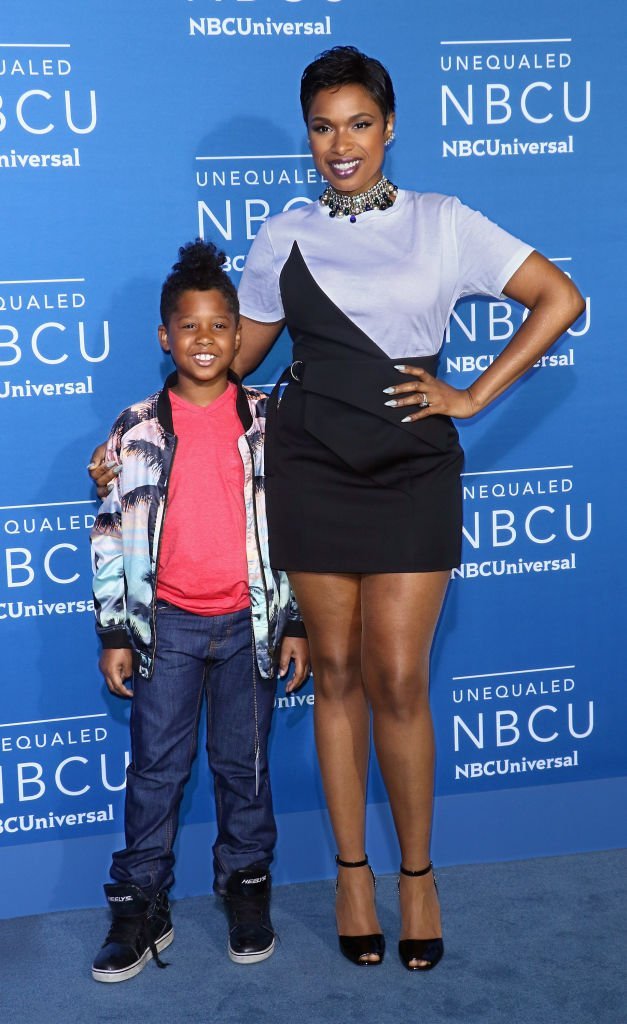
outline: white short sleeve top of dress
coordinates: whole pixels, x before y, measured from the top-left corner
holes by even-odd
[[[468,295],[500,296],[506,283],[534,249],[452,196],[399,190],[395,204],[385,211],[375,210],[359,215],[354,223],[345,218],[329,218],[328,210],[316,202],[269,218],[262,226],[251,247],[239,288],[241,314],[263,323],[284,319],[278,278],[295,240],[313,277],[328,297],[391,358],[438,353],[450,315],[457,300]]]

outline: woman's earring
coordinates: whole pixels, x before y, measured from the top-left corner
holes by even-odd
[[[388,146],[393,142],[395,138],[395,134],[393,130],[385,140],[384,144],[386,147]]]

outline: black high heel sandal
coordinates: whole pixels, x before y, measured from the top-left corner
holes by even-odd
[[[425,971],[433,969],[442,958],[444,951],[443,941],[441,937],[430,939],[410,939],[400,940],[398,946],[399,956],[403,965],[410,971]],[[400,873],[409,877],[421,877],[434,870],[431,861],[426,868],[418,871],[408,871],[401,864]],[[413,960],[425,961],[424,965],[412,964]],[[434,885],[437,893],[437,883],[434,875]],[[400,876],[397,884],[400,896]]]
[[[353,963],[360,966],[379,966],[383,961],[385,950],[385,939],[382,933],[352,936],[338,935],[340,949],[344,956]],[[336,864],[345,868],[358,868],[368,866],[372,876],[373,884],[376,890],[376,878],[368,862],[367,855],[363,860],[355,862],[347,862],[341,859],[336,855]],[[362,959],[364,956],[378,955],[378,960],[372,960]],[[336,882],[336,895],[339,888],[339,878]]]

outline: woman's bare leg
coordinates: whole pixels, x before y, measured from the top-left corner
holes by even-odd
[[[428,697],[430,648],[449,577],[448,572],[367,575],[362,578],[361,609],[363,628],[362,653],[362,675],[373,715],[373,733],[378,759],[389,797],[400,845],[403,867],[414,872],[429,864],[433,792],[434,748],[432,722]],[[400,877],[401,938],[434,938],[442,935],[439,909],[432,874],[417,878]]]
[[[293,572],[290,578],[308,633],[315,685],[315,703],[314,716],[316,744],[327,804],[340,858],[347,861],[358,861],[364,858],[366,785],[369,754],[370,716],[361,676],[361,653],[362,633],[360,599],[361,579],[358,575],[320,574]],[[375,909],[372,879],[368,870],[340,868],[336,910],[339,935],[378,934],[380,928]]]

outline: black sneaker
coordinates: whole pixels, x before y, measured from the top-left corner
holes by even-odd
[[[159,967],[165,967],[158,954],[173,941],[174,935],[167,895],[163,892],[157,893],[153,900],[148,899],[143,891],[134,885],[124,884],[108,884],[103,887],[113,915],[113,922],[103,945],[92,964],[92,978],[100,982],[113,983],[128,980],[140,972],[150,958],[154,958]]]
[[[258,868],[254,866],[236,871],[229,878],[226,886],[225,903],[229,924],[229,938],[228,953],[231,960],[236,963],[249,964],[267,959],[274,952],[275,937],[270,915],[271,875],[266,867]]]

